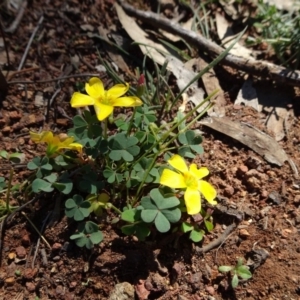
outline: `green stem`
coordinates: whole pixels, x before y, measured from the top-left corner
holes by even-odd
[[[150,165],[145,173],[145,174],[139,186],[135,196],[134,199],[131,204],[132,204],[133,207],[137,202],[139,197],[139,195],[141,190],[150,172],[155,164],[157,158],[160,154],[159,150],[154,156],[152,160],[151,165]]]
[[[113,209],[114,210],[119,214],[121,215],[122,213],[122,211],[120,210],[111,203],[108,203],[107,207],[108,205],[108,207]]]

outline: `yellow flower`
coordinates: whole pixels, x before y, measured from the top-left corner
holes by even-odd
[[[171,188],[179,188],[186,189],[184,196],[185,204],[187,208],[187,213],[191,215],[199,213],[201,209],[201,200],[200,195],[201,193],[204,197],[210,204],[215,205],[218,203],[214,200],[217,194],[217,193],[213,186],[209,183],[201,179],[209,174],[209,170],[205,167],[197,168],[196,164],[191,164],[189,168],[182,157],[178,155],[173,155],[168,162],[171,166],[177,170],[178,172],[173,171],[168,169],[164,169],[162,175],[160,179],[160,184],[167,186]]]
[[[86,85],[85,84],[85,89],[88,95],[82,94],[78,92],[74,93],[71,99],[71,106],[75,108],[84,107],[90,105],[94,105],[94,107],[98,120],[102,121],[110,115],[113,111],[114,107],[133,107],[142,105],[142,101],[138,97],[130,96],[123,96],[129,89],[129,84],[118,84],[106,91],[104,88],[102,81],[98,78],[92,77]]]
[[[47,148],[46,153],[48,157],[51,157],[54,153],[58,152],[63,149],[68,149],[77,151],[82,154],[82,150],[83,146],[81,144],[77,143],[73,143],[74,139],[73,137],[68,137],[67,135],[63,134],[57,136],[53,136],[53,133],[50,131],[44,131],[40,133],[38,133],[30,132],[30,134],[31,140],[37,143],[41,143],[45,142],[47,144]]]

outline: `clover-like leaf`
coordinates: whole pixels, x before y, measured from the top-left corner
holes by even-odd
[[[186,222],[183,222],[181,225],[181,231],[184,233],[192,231],[194,228],[194,226]]]
[[[122,159],[128,162],[133,161],[135,156],[139,155],[140,149],[136,144],[138,143],[138,139],[137,138],[132,136],[128,137],[123,133],[119,133],[112,137],[109,141],[109,145],[110,151],[109,156],[112,160],[117,161],[121,160]]]
[[[194,228],[190,233],[189,237],[192,241],[196,243],[201,241],[203,238],[205,233],[204,231],[197,228]]]
[[[170,223],[178,222],[181,216],[181,212],[178,206],[180,202],[176,197],[170,196],[172,197],[167,197],[162,194],[159,189],[152,189],[150,193],[150,197],[143,197],[141,201],[141,205],[144,209],[141,212],[141,218],[144,222],[149,223],[155,222],[154,223],[156,227],[159,232],[167,232],[170,228]]]
[[[47,192],[51,192],[55,189],[52,187],[52,183],[51,183],[40,178],[36,178],[32,183],[32,190],[34,193],[38,193],[42,191]]]
[[[138,222],[138,223],[131,224],[122,226],[121,229],[122,233],[123,233],[126,235],[135,235],[140,241],[144,241],[146,237],[150,235],[151,231],[148,225],[142,222]]]
[[[157,169],[151,167],[152,163],[152,159],[148,159],[144,157],[138,163],[134,165],[134,169],[136,172],[134,179],[135,178],[140,182],[143,180],[146,174],[147,173],[148,173],[147,178],[146,176],[145,183],[147,183],[154,182],[159,174]],[[149,172],[149,168],[152,168],[151,169]]]
[[[118,174],[116,170],[109,169],[111,168],[107,168],[103,171],[103,175],[106,179],[107,177],[107,182],[110,183],[115,183],[113,182],[120,183],[123,179],[123,174],[119,173]]]
[[[136,110],[134,118],[134,122],[135,126],[140,128],[141,129],[142,129],[147,125],[156,121],[156,113],[154,110],[150,110],[147,105],[143,104],[145,105],[136,108]]]
[[[136,208],[129,208],[131,209],[126,209],[122,212],[121,217],[121,219],[127,222],[133,223],[138,221],[141,220],[141,210],[140,210]]]
[[[74,218],[75,221],[81,221],[90,214],[90,207],[91,205],[89,201],[85,200],[79,195],[74,195],[73,198],[70,198],[66,201],[65,206],[66,207],[65,212],[66,216],[70,218]]]
[[[75,234],[70,237],[70,239],[75,241],[76,245],[80,247],[84,247],[84,246],[88,249],[92,249],[95,245],[100,243],[103,239],[103,235],[101,231],[99,230],[98,225],[90,221],[85,222],[87,223],[83,223],[79,224],[78,229],[78,233]]]
[[[198,154],[202,154],[203,152],[203,147],[199,144],[201,144],[203,140],[201,136],[200,135],[196,135],[195,131],[191,130],[188,130],[183,133],[179,134],[178,138],[179,142],[184,146],[179,148],[179,154],[183,156],[192,158],[193,154],[187,149],[189,148]]]
[[[37,170],[36,177],[41,178],[50,174],[50,172],[53,168],[51,164],[49,163],[49,159],[46,157],[40,158],[42,157],[36,157],[26,165],[29,170]]]

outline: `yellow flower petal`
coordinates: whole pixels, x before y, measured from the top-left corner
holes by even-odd
[[[218,203],[214,200],[216,198],[217,194],[217,192],[213,186],[209,183],[203,180],[200,180],[199,183],[199,190],[204,197],[210,204],[215,205]]]
[[[33,132],[30,132],[30,136],[31,140],[37,143],[40,142],[41,136],[41,134]]]
[[[72,107],[76,108],[81,107],[87,106],[90,105],[94,105],[95,101],[95,99],[87,95],[79,93],[80,92],[75,92],[72,97],[70,102]]]
[[[183,175],[168,169],[164,169],[161,176],[160,180],[160,184],[167,186],[171,188],[186,188],[186,184]]]
[[[201,209],[201,201],[199,191],[197,190],[187,188],[184,195],[185,203],[187,209],[187,213],[191,215],[193,215],[199,213]]]
[[[53,143],[53,138],[54,140],[53,133],[50,131],[45,131],[41,133],[41,137],[40,142],[44,142],[49,144],[52,143]]]
[[[197,177],[197,179],[201,179],[209,174],[209,170],[205,167],[200,167],[202,168],[198,169],[196,164],[191,164],[190,167],[190,171],[193,175]]]
[[[105,92],[104,87],[102,82],[99,78],[95,77],[92,77],[89,81],[89,82],[85,84],[85,89],[88,95],[91,97],[95,99],[104,97]]]
[[[169,164],[174,168],[179,171],[183,173],[188,172],[188,168],[184,160],[181,156],[177,155],[173,155],[168,161]]]
[[[126,107],[130,107],[139,106],[143,104],[141,100],[137,97],[130,96],[126,97],[122,97],[115,99],[112,100],[111,103],[114,106]]]
[[[83,146],[81,144],[77,143],[72,143],[67,147],[65,147],[65,149],[69,149],[77,151],[80,153],[82,153]]]
[[[115,85],[107,91],[107,97],[113,99],[114,99],[118,98],[126,93],[129,89],[129,85],[127,82],[124,86],[124,84],[117,84]]]
[[[97,105],[94,105],[95,110],[98,120],[101,121],[108,117],[113,111],[113,106],[107,105],[101,103],[97,103]]]

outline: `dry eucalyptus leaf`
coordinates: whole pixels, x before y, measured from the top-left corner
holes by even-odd
[[[291,87],[286,86],[283,90],[282,88],[277,88],[272,85],[258,83],[254,86],[251,78],[248,78],[243,85],[236,99],[235,104],[249,106],[254,108],[259,112],[266,112],[265,125],[268,130],[273,133],[276,141],[280,141],[285,137],[286,133],[293,122],[294,111],[288,107],[292,105],[294,89]]]
[[[266,160],[271,163],[279,166],[283,165],[285,161],[289,161],[289,158],[286,153],[282,148],[273,138],[248,124],[239,122],[233,121],[227,118],[216,118],[212,117],[200,121],[200,125],[201,124],[229,136],[243,144],[247,146],[254,151],[262,156]]]

